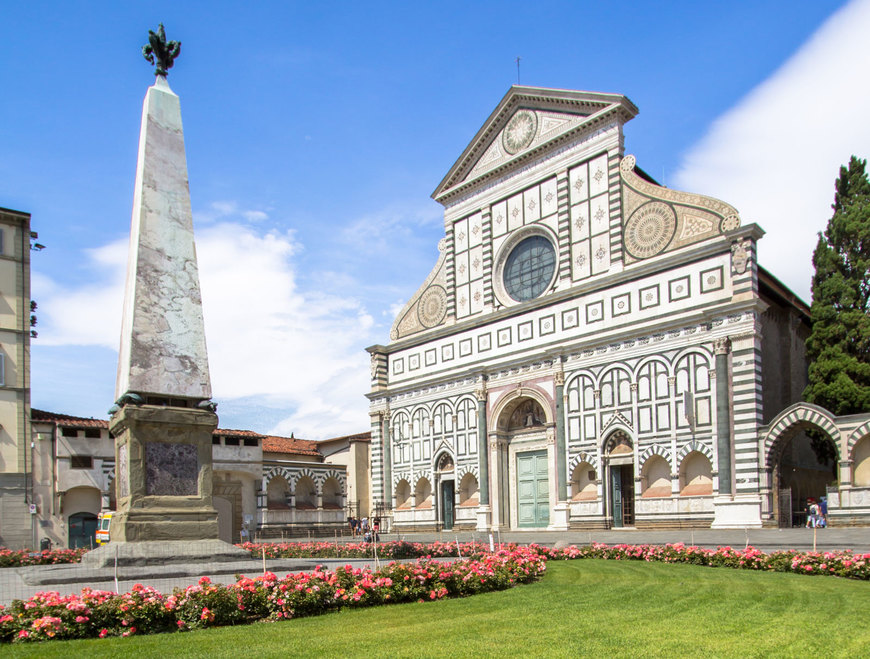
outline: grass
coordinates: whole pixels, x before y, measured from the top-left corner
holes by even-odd
[[[693,656],[718,657],[859,657],[870,653],[870,628],[864,624],[870,614],[870,583],[842,579],[653,563],[593,560],[548,563],[548,573],[540,583],[465,599],[354,610],[287,622],[139,637],[4,646],[1,654],[10,657],[219,657],[354,656],[377,657],[462,657],[495,656],[574,657],[580,655],[642,657]]]

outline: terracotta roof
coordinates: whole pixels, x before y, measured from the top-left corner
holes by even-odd
[[[245,437],[262,439],[262,445],[263,451],[275,453],[286,453],[319,456],[318,444],[340,440],[363,441],[371,441],[371,432],[361,433],[323,440],[319,442],[311,440],[265,435],[248,430],[216,428],[213,434],[223,436]],[[108,420],[79,417],[49,412],[32,408],[31,417],[34,422],[48,422],[71,428],[95,428],[108,429]]]
[[[32,421],[45,422],[51,422],[62,426],[78,428],[103,428],[108,429],[108,421],[102,419],[86,418],[49,412],[32,408],[31,411],[31,417]]]
[[[290,453],[320,456],[321,455],[317,447],[317,442],[302,439],[273,436],[264,436],[263,441],[263,451],[277,453]]]

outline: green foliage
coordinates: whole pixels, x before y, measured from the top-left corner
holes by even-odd
[[[842,166],[835,187],[834,213],[819,240],[813,256],[815,271],[812,282],[811,333],[807,341],[807,356],[810,362],[809,383],[804,392],[804,400],[826,408],[836,415],[870,412],[870,260],[870,181],[865,170],[866,162],[853,156],[847,167]]]

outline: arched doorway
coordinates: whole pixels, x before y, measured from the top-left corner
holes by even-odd
[[[606,462],[608,475],[608,515],[614,528],[630,527],[634,525],[635,512],[634,499],[634,449],[632,441],[626,432],[617,430],[610,434],[604,444],[604,454]]]
[[[68,521],[68,544],[69,548],[92,548],[96,546],[97,515],[86,512],[81,512],[69,516]]]
[[[448,453],[443,453],[438,459],[436,467],[440,491],[439,501],[440,505],[439,515],[443,530],[449,530],[453,528],[455,521],[455,467],[453,459]]]
[[[770,476],[771,510],[779,527],[788,527],[805,524],[808,500],[813,499],[817,502],[827,495],[827,487],[837,482],[839,453],[835,438],[838,434],[837,426],[829,412],[820,407],[805,403],[798,403],[780,413],[771,423],[765,442],[767,449],[767,464]]]
[[[496,450],[494,463],[496,471],[496,491],[492,499],[496,507],[494,518],[498,525],[521,528],[546,528],[550,522],[551,498],[551,481],[550,474],[551,452],[548,440],[552,439],[554,428],[551,411],[536,397],[520,395],[508,401],[497,415],[496,432]]]

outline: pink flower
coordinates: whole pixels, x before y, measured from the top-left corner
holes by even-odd
[[[102,628],[99,634],[99,638],[104,638],[108,635],[108,631],[106,628]]]

